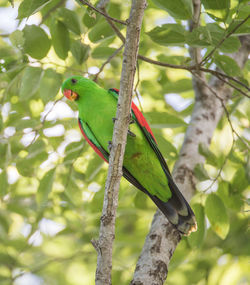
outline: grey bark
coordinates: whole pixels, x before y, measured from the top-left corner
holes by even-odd
[[[127,137],[128,127],[130,120],[130,114],[134,77],[135,73],[140,34],[141,27],[144,10],[146,6],[146,0],[133,0],[127,27],[126,43],[123,57],[122,72],[120,84],[120,91],[117,108],[116,117],[113,133],[111,153],[110,152],[108,176],[106,181],[103,208],[100,227],[99,240],[92,242],[98,253],[97,259],[96,280],[95,279],[96,285],[111,284],[112,256],[112,247],[115,236],[115,226],[116,210],[118,202],[118,196],[120,181],[122,174],[123,159]]]
[[[186,132],[183,144],[180,153],[179,158],[174,167],[173,176],[175,181],[188,202],[194,194],[196,181],[193,171],[197,163],[204,163],[204,157],[199,154],[198,149],[200,142],[209,147],[215,129],[223,113],[223,108],[221,102],[211,91],[202,80],[198,81],[196,76],[193,80],[193,85],[195,93],[195,105],[192,114],[191,120]],[[159,285],[164,283],[167,277],[168,271],[168,266],[172,256],[181,238],[179,233],[174,228],[158,210],[153,219],[150,231],[146,239],[135,269],[134,276],[131,285]],[[223,82],[213,76],[209,83],[209,87],[211,88],[226,102],[231,95],[233,90],[225,85]],[[248,57],[250,50],[250,37],[241,37],[242,46],[239,51],[231,56],[237,61],[238,65],[242,68]],[[197,74],[203,79],[204,75],[200,75],[198,70]]]

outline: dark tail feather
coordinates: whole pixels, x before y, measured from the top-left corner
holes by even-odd
[[[123,167],[123,176],[131,183],[136,187],[148,195],[167,218],[179,231],[181,233],[188,236],[192,232],[197,230],[197,226],[194,214],[192,210],[189,205],[185,199],[172,179],[172,178],[169,174],[168,179],[169,183],[168,184],[170,189],[172,193],[172,197],[166,202],[161,201],[158,197],[151,195],[133,176],[129,173],[127,169]]]
[[[172,197],[166,202],[161,201],[157,196],[153,196],[148,193],[150,197],[154,202],[157,206],[172,224],[177,228],[179,232],[185,235],[189,235],[192,232],[197,230],[197,226],[194,213],[174,182],[169,180],[169,186],[172,193]]]

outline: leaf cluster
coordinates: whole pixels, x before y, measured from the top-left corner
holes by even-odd
[[[99,224],[107,166],[94,153],[81,137],[77,125],[75,105],[62,99],[60,87],[64,79],[71,75],[78,74],[94,79],[97,72],[102,69],[95,80],[104,88],[119,88],[122,59],[122,52],[115,53],[121,46],[121,41],[104,17],[86,6],[74,4],[70,9],[63,0],[23,0],[18,7],[18,23],[25,22],[24,28],[20,24],[15,31],[3,31],[0,40],[0,239],[0,283],[20,282],[30,275],[37,282],[49,284],[93,284],[96,259],[96,253],[89,240],[98,236]],[[245,144],[236,136],[233,140],[227,117],[223,117],[218,125],[210,148],[199,145],[199,152],[205,159],[193,169],[197,180],[197,193],[191,202],[198,221],[198,232],[182,240],[170,264],[168,284],[236,284],[242,280],[250,281],[247,258],[249,251],[247,216],[249,209],[249,158]],[[170,64],[190,66],[192,60],[188,54],[188,47],[200,48],[204,59],[214,50],[204,63],[205,68],[219,69],[227,75],[235,77],[241,82],[248,86],[250,67],[249,59],[243,69],[227,54],[237,52],[241,46],[239,36],[250,34],[250,23],[249,19],[231,34],[235,27],[247,18],[250,11],[246,1],[223,0],[219,1],[202,0],[201,24],[190,31],[187,26],[194,13],[192,0],[177,0],[173,1],[151,0],[145,12],[139,54]],[[176,161],[193,108],[194,96],[191,77],[187,70],[161,67],[140,60],[137,78],[137,93],[142,104],[144,113],[152,128],[161,150],[171,170]],[[147,197],[124,180],[121,186],[114,254],[114,284],[129,284],[136,261],[144,242],[155,207]],[[233,125],[244,141],[249,137],[249,129],[250,104],[236,89],[227,107]],[[129,7],[119,1],[111,0],[105,10],[112,17],[125,20],[129,14]],[[125,27],[120,23],[115,26],[125,36]],[[28,21],[35,18],[40,20],[35,26]],[[5,0],[0,9],[6,9],[10,4]],[[207,74],[205,79],[210,80],[211,75]],[[231,272],[237,272],[232,278]]]

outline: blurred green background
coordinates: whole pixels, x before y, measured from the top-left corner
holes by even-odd
[[[0,284],[31,285],[44,284],[67,285],[94,284],[96,261],[96,253],[90,241],[98,236],[107,166],[84,141],[78,128],[76,105],[64,99],[59,89],[63,80],[72,75],[79,74],[94,79],[105,88],[119,88],[122,59],[122,50],[113,59],[108,59],[122,44],[104,18],[74,1],[52,0],[38,0],[10,1],[0,0],[0,210]],[[243,139],[234,138],[226,116],[221,119],[215,133],[209,150],[201,147],[199,152],[206,157],[206,164],[196,166],[195,173],[199,181],[196,194],[191,203],[198,219],[198,232],[188,238],[183,237],[175,252],[170,264],[167,284],[231,285],[236,284],[246,285],[250,283],[249,257],[250,253],[249,230],[249,152],[243,140],[249,140],[250,102],[235,90],[227,106],[233,126]],[[224,0],[220,1],[202,0],[201,26],[191,33],[187,28],[187,21],[193,16],[192,0],[177,0],[173,1],[151,0],[145,12],[139,54],[168,63],[189,65],[191,60],[188,51],[188,45],[201,48],[203,57],[237,24],[249,15],[250,9],[246,1]],[[165,68],[140,61],[136,79],[135,102],[140,105],[157,139],[159,146],[171,170],[176,161],[192,111],[194,100],[191,74],[185,70]],[[117,216],[113,263],[113,284],[129,284],[156,208],[146,196],[122,178]],[[233,59],[229,59],[225,53],[235,53],[241,45],[237,36],[250,33],[249,19],[219,47],[205,66],[211,68],[220,67],[226,74],[239,77],[246,85],[250,74],[250,59],[242,70]],[[130,1],[111,0],[106,9],[111,16],[125,20],[129,16]],[[125,27],[117,25],[121,32],[125,35]]]

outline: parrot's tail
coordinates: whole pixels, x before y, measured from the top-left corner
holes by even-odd
[[[192,231],[193,232],[197,230],[197,225],[196,221],[195,216],[191,208],[179,190],[177,186],[172,179],[169,179],[169,187],[172,193],[172,197],[166,202],[161,201],[158,197],[151,195],[148,193],[150,197],[161,211],[165,215],[169,221],[171,223],[177,228],[179,232],[185,235],[189,235]]]
[[[131,183],[136,187],[148,195],[167,218],[171,224],[175,226],[179,232],[185,235],[189,235],[192,231],[193,232],[197,230],[197,226],[195,216],[191,208],[179,190],[177,186],[174,182],[170,174],[167,176],[168,180],[168,184],[172,194],[172,197],[166,202],[162,201],[157,197],[151,194],[137,181],[135,177],[133,177],[127,169],[123,167],[123,176]]]

